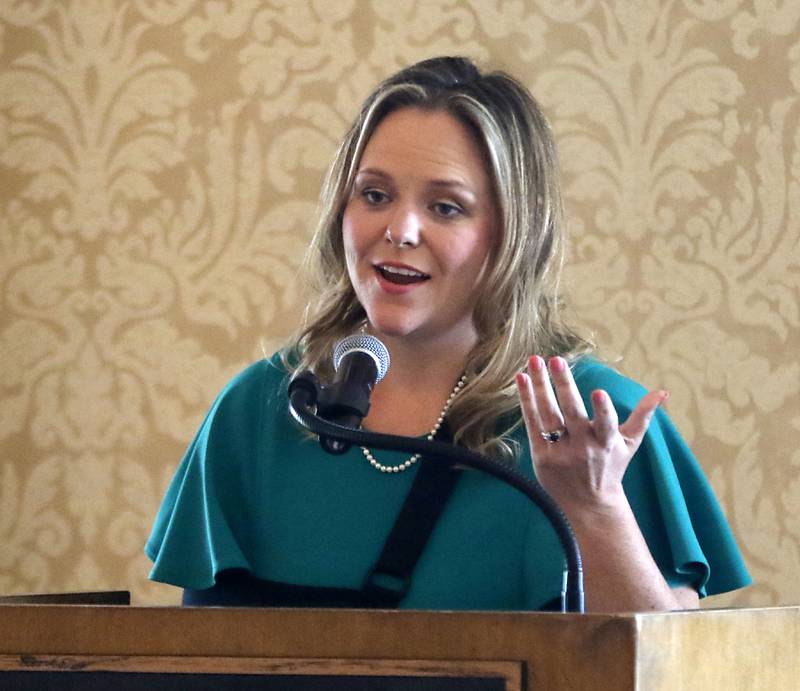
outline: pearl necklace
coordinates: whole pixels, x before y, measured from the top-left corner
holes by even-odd
[[[364,455],[372,467],[384,473],[398,473],[406,470],[416,463],[420,459],[420,454],[414,454],[403,463],[393,466],[384,465],[377,461],[367,447],[362,446],[361,448]],[[467,381],[467,376],[465,373],[458,381],[444,405],[441,412],[429,434],[425,437],[428,441],[432,441],[438,432],[451,405],[454,400],[464,387]]]

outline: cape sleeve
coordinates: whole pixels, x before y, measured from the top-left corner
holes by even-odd
[[[703,596],[725,592],[746,586],[751,580],[738,547],[719,504],[699,464],[665,412],[659,409],[653,418],[643,441],[633,458],[623,480],[623,485],[634,514],[657,564],[670,586],[691,585]],[[605,389],[615,405],[620,421],[625,420],[646,391],[643,387],[593,359],[578,361],[574,368],[575,380],[589,410],[591,392],[596,389]]]
[[[252,505],[252,466],[262,456],[260,446],[264,401],[271,378],[268,373],[277,369],[271,361],[259,361],[240,373],[219,394],[184,456],[166,492],[144,551],[153,562],[150,579],[186,588],[204,589],[214,585],[216,573],[231,568],[253,570],[247,558],[254,529],[250,509]]]

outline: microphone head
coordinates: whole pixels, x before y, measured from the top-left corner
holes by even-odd
[[[390,357],[387,347],[377,338],[368,334],[353,334],[341,340],[335,347],[333,353],[333,360],[334,370],[338,370],[344,357],[354,352],[362,352],[372,357],[375,362],[377,370],[376,384],[384,377],[390,366]]]

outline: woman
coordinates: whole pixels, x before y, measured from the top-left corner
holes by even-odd
[[[587,355],[592,348],[561,321],[556,293],[564,243],[555,149],[547,123],[527,90],[505,73],[482,73],[466,58],[437,58],[413,65],[383,82],[365,103],[337,153],[322,192],[322,214],[309,256],[318,294],[299,337],[278,356],[247,368],[219,396],[171,484],[145,551],[155,562],[151,577],[184,587],[185,602],[200,604],[364,604],[358,595],[424,462],[395,453],[354,449],[341,457],[328,456],[291,423],[286,412],[286,383],[294,372],[311,367],[324,380],[331,378],[331,349],[344,336],[362,330],[378,336],[391,352],[392,368],[374,390],[365,428],[410,436],[439,436],[442,420],[453,442],[516,464],[521,472],[537,477],[567,513],[583,550],[588,611],[661,610],[698,607],[698,597],[747,585],[749,578],[725,521],[695,460],[659,407],[668,394],[644,390]],[[547,522],[517,491],[475,471],[459,476],[402,595],[400,607],[451,609],[537,609],[550,607],[559,590],[563,554]]]

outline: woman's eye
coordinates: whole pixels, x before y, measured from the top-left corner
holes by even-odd
[[[440,216],[446,218],[453,218],[463,213],[461,206],[446,202],[439,202],[434,204],[432,208],[435,213]]]
[[[370,205],[378,205],[387,201],[388,195],[381,191],[373,188],[369,188],[362,191],[362,196]]]

